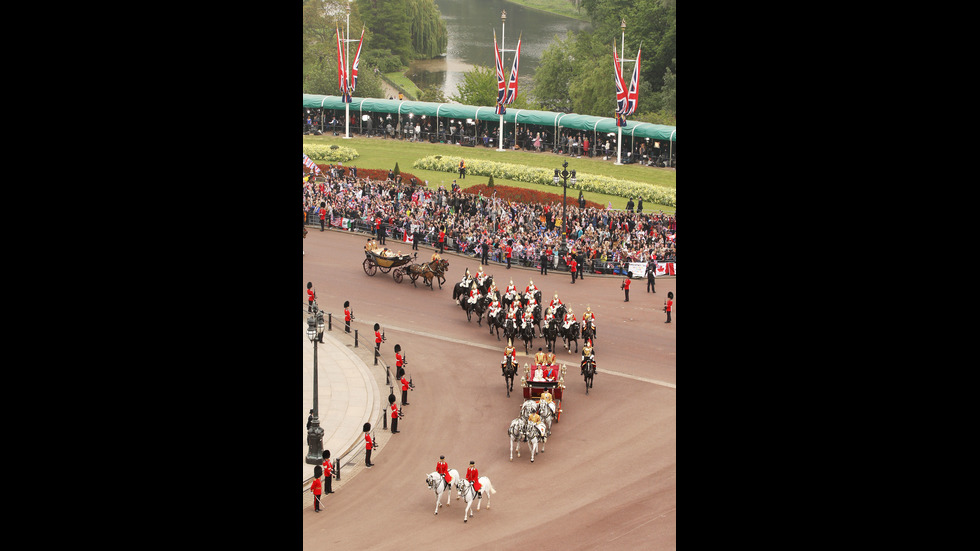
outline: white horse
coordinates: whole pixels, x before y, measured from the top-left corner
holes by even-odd
[[[541,417],[542,422],[545,424],[546,428],[545,436],[551,436],[551,427],[554,416],[554,412],[550,406],[545,402],[539,402],[532,400],[525,400],[521,407],[521,418],[526,420],[531,413],[538,413]]]
[[[510,460],[513,461],[513,453],[516,448],[518,457],[520,457],[520,441],[527,441],[531,456],[531,462],[534,462],[534,455],[538,452],[539,442],[541,442],[541,452],[543,452],[545,439],[539,426],[530,422],[526,419],[519,418],[513,420],[508,429],[508,433],[510,441],[509,448],[510,456]]]
[[[464,511],[464,524],[469,518],[475,515],[471,509],[472,503],[477,494],[472,482],[460,478],[457,483],[457,490],[463,497],[466,503],[466,507]],[[490,507],[490,494],[496,493],[488,477],[481,475],[478,479],[481,485],[481,495],[478,500],[477,510],[479,510],[482,504],[482,494],[486,494],[488,501],[488,510]]]
[[[450,506],[451,492],[450,484],[445,483],[445,478],[437,472],[432,472],[427,476],[426,483],[430,489],[434,491],[436,495],[436,506],[434,514],[438,514],[438,510],[441,505],[440,501],[442,493],[447,492],[447,501],[446,506]],[[448,473],[452,481],[457,481],[459,477],[458,472],[454,469],[449,469]],[[460,498],[458,494],[457,499]]]

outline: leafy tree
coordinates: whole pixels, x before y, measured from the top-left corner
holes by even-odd
[[[466,105],[487,106],[495,106],[497,98],[497,83],[495,70],[487,66],[478,65],[463,75],[463,80],[457,87],[457,93],[448,99]]]
[[[535,74],[533,89],[533,94],[544,110],[563,112],[572,112],[572,101],[569,91],[569,86],[574,74],[574,67],[570,52],[570,44],[574,39],[574,35],[570,32],[564,37],[555,36],[554,40],[543,53]]]
[[[407,15],[409,11],[409,0],[356,0],[356,4],[367,28],[371,30],[373,34],[372,49],[387,49],[400,59],[402,65],[407,66],[414,55],[412,48],[411,31],[411,21]]]

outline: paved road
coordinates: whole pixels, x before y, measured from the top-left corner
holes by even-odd
[[[531,464],[526,449],[510,463],[506,430],[523,400],[517,392],[507,398],[499,368],[504,343],[471,321],[451,299],[451,287],[467,267],[474,273],[479,261],[449,255],[449,279],[443,289],[414,288],[408,278],[396,284],[390,274],[366,275],[362,268],[364,235],[311,230],[304,244],[304,280],[297,288],[297,302],[305,301],[305,281],[315,282],[320,306],[342,319],[343,302],[350,299],[362,337],[369,341],[375,321],[383,325],[387,338],[381,353],[393,363],[393,344],[401,344],[409,360],[408,372],[416,385],[397,435],[380,434],[383,448],[374,455],[374,469],[345,468],[342,488],[324,499],[324,512],[314,513],[307,493],[303,508],[303,540],[311,549],[337,545],[363,549],[469,549],[518,545],[562,550],[644,546],[651,549],[676,549],[676,304],[672,324],[664,324],[663,303],[667,291],[676,291],[676,278],[658,279],[657,294],[645,293],[645,281],[634,280],[630,303],[624,303],[619,278],[587,277],[572,285],[568,274],[539,275],[539,271],[491,265],[487,270],[503,288],[511,278],[521,288],[532,278],[547,299],[556,293],[580,315],[588,304],[596,314],[599,334],[595,342],[599,373],[588,397],[576,368],[581,354],[559,352],[559,361],[569,363],[563,413],[544,449]],[[482,475],[488,476],[498,492],[464,525],[462,500],[434,515],[435,497],[423,482],[441,455],[462,474],[470,460],[475,460]],[[410,246],[391,243],[393,249],[410,252]],[[418,256],[427,258],[432,251],[423,247]],[[520,347],[519,363],[530,360]]]

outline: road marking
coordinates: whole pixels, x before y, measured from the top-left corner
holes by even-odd
[[[386,324],[384,329],[390,329],[411,334],[440,340],[452,343],[482,348],[494,351],[499,351],[501,347],[477,343],[431,333]],[[654,384],[670,388],[676,389],[676,384],[649,378],[603,369],[596,369],[597,373],[601,373],[611,375],[623,377],[638,381]],[[533,357],[533,354],[523,354],[527,357]]]

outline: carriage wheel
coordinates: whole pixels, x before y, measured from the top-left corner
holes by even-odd
[[[386,274],[391,270],[391,266],[387,267],[379,265],[378,268],[381,272]]]
[[[403,273],[401,269],[399,268],[400,269],[395,269],[392,273],[393,280],[397,283],[401,283],[403,279]]]
[[[363,264],[363,267],[366,274],[370,276],[374,276],[376,274],[377,268],[376,264],[372,262],[372,260],[366,258]]]

